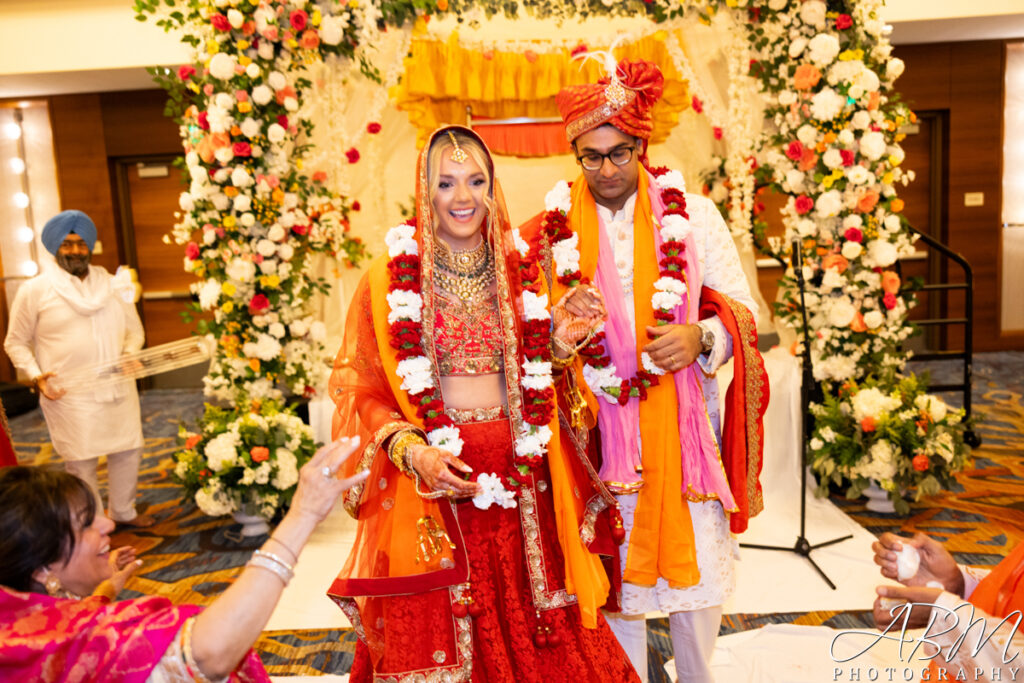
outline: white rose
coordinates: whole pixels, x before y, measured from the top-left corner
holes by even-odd
[[[889,60],[886,66],[886,75],[889,80],[895,80],[903,73],[905,66],[903,60],[894,57]]]
[[[251,207],[251,198],[245,194],[241,194],[236,196],[233,202],[233,210],[240,213],[248,212]]]
[[[863,224],[863,220],[860,215],[856,214],[852,214],[843,218],[842,226],[844,230],[853,227],[860,228]]]
[[[339,44],[343,37],[346,23],[341,17],[335,16],[328,16],[323,18],[320,29],[320,39],[324,44],[333,46]]]
[[[898,250],[896,245],[885,239],[875,239],[870,242],[868,246],[868,258],[875,266],[884,268],[895,263],[898,257]]]
[[[817,129],[808,124],[804,124],[796,131],[797,139],[805,146],[812,146],[816,143],[818,135]]]
[[[209,66],[210,75],[220,80],[229,80],[234,77],[236,64],[235,59],[226,53],[222,52],[218,52],[211,60]]]
[[[198,291],[199,303],[203,310],[208,310],[217,304],[221,290],[221,285],[217,280],[209,279],[202,284]]]
[[[284,326],[281,322],[276,322],[271,324],[268,328],[268,333],[274,337],[279,339],[285,336],[286,331]]]
[[[179,206],[181,210],[187,212],[191,212],[194,208],[194,201],[191,195],[187,192],[182,192],[179,196]]]
[[[811,0],[802,4],[799,11],[802,22],[817,29],[821,29],[825,27],[826,13],[826,8],[825,3],[818,0]]]
[[[866,326],[870,329],[876,329],[882,325],[885,319],[884,314],[877,310],[873,310],[864,314],[864,321]]]
[[[901,227],[901,222],[899,216],[895,214],[891,214],[885,217],[883,222],[886,229],[893,232],[898,231]]]
[[[555,270],[558,275],[573,272],[579,268],[578,235],[574,232],[569,238],[560,241],[552,246],[552,254],[555,264]]]
[[[792,193],[802,192],[805,176],[804,172],[795,169],[791,169],[785,173],[785,181],[788,185]]]
[[[269,257],[275,254],[277,250],[277,245],[272,241],[268,239],[262,239],[257,243],[256,248],[257,252],[264,257]]]
[[[864,110],[860,110],[855,112],[851,119],[851,124],[855,129],[862,130],[868,128],[871,123],[871,118],[870,113]]]
[[[284,74],[278,71],[274,71],[269,74],[267,81],[269,85],[275,90],[279,90],[287,86],[287,79]]]
[[[852,241],[845,241],[841,250],[842,255],[849,260],[855,259],[861,254],[863,249],[860,243]]]
[[[545,196],[545,211],[559,210],[567,213],[571,208],[571,192],[568,183],[562,179]]]
[[[878,160],[887,150],[885,138],[880,131],[869,131],[862,136],[860,142],[860,153],[867,158],[871,160]]]
[[[270,227],[267,238],[276,242],[280,242],[286,235],[284,230],[279,224],[275,224]]]
[[[243,227],[249,228],[253,226],[256,222],[255,215],[250,212],[245,212],[240,217],[240,222]]]
[[[286,97],[283,104],[286,110],[290,112],[294,112],[298,110],[298,104],[297,100],[293,97]]]
[[[254,103],[260,106],[266,105],[268,103],[273,99],[274,95],[272,90],[266,85],[261,84],[252,89],[251,97]]]
[[[238,188],[243,188],[251,186],[254,182],[254,180],[247,170],[242,166],[237,166],[230,173],[231,184]]]
[[[264,259],[258,266],[260,272],[266,275],[270,275],[275,273],[277,269],[277,263],[272,259]]]
[[[788,0],[769,0],[768,5],[769,9],[775,11],[779,11],[785,8],[788,4]]]
[[[853,143],[855,139],[853,132],[847,128],[845,128],[838,134],[838,139],[839,143],[845,147],[850,147]]]
[[[811,102],[811,112],[814,117],[821,121],[829,121],[835,118],[842,110],[846,103],[846,98],[838,93],[830,87],[826,87],[813,96]]]
[[[828,218],[836,216],[842,208],[842,195],[836,190],[830,190],[820,195],[815,204],[815,210],[817,215],[821,218]]]
[[[310,327],[310,335],[313,340],[319,342],[325,340],[327,336],[327,332],[325,324],[321,321],[314,321]]]
[[[656,291],[651,297],[653,308],[660,309],[665,309],[670,310],[678,306],[682,303],[681,297],[677,294],[670,292],[666,292]]]
[[[846,176],[852,184],[858,185],[867,183],[873,176],[867,169],[859,165],[854,165],[846,170]]]
[[[267,133],[267,137],[270,142],[276,144],[280,143],[285,139],[287,131],[284,127],[277,123],[273,123],[268,128]]]
[[[836,148],[829,148],[822,157],[822,161],[828,168],[833,169],[840,167],[843,162],[841,153]]]
[[[690,234],[692,229],[688,221],[682,217],[674,214],[671,214],[662,218],[662,225],[660,229],[660,233],[665,240],[681,241],[685,241]]]
[[[844,296],[833,300],[829,309],[828,319],[830,324],[834,327],[844,327],[848,326],[855,316],[856,310],[847,297]]]
[[[305,319],[300,319],[292,322],[289,326],[292,336],[298,338],[304,337],[309,332],[309,325]]]
[[[800,37],[790,42],[789,53],[790,58],[797,59],[802,54],[808,43],[807,39],[803,37]]]
[[[257,78],[260,74],[260,68],[255,62],[251,62],[246,68],[246,75],[251,79]]]
[[[250,281],[254,278],[255,272],[255,265],[250,261],[239,258],[234,258],[228,265],[225,270],[229,278],[239,282],[245,282]]]
[[[261,59],[268,61],[272,60],[275,56],[274,51],[274,43],[269,40],[261,40],[257,49],[258,54]]]
[[[798,96],[794,91],[790,90],[785,90],[778,94],[779,103],[784,106],[789,106],[793,104],[798,100]]]
[[[654,180],[658,186],[663,189],[674,189],[685,193],[685,179],[681,172],[677,170],[670,170]]]
[[[905,151],[898,145],[891,145],[886,149],[891,158],[891,162],[895,167],[902,163],[905,158]]]
[[[248,117],[242,121],[240,128],[243,135],[249,138],[255,138],[261,131],[260,125],[256,120],[251,117]]]
[[[687,288],[685,283],[675,278],[669,277],[660,277],[654,284],[655,289],[662,291],[671,292],[681,296],[686,294]]]
[[[223,212],[230,206],[231,202],[229,198],[224,194],[220,192],[218,192],[209,198],[217,210]]]
[[[815,222],[809,219],[801,219],[796,225],[796,229],[799,235],[803,237],[813,236],[816,233],[817,229]]]
[[[837,37],[831,34],[823,33],[817,35],[808,42],[808,51],[810,60],[816,65],[820,67],[824,67],[832,63],[840,51],[840,45]]]
[[[840,274],[836,268],[829,268],[824,271],[824,275],[822,279],[822,288],[829,291],[841,288],[846,284],[845,278]]]
[[[237,29],[241,28],[245,20],[244,14],[236,9],[233,8],[228,10],[227,14],[227,18],[232,28]]]
[[[290,261],[294,254],[294,249],[289,243],[283,243],[278,248],[278,254],[279,258],[283,261]]]
[[[231,146],[225,146],[216,150],[214,156],[221,164],[226,164],[234,158],[234,154]]]

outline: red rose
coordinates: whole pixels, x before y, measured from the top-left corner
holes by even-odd
[[[196,72],[196,70],[193,66],[189,65],[183,65],[178,69],[178,74],[179,78],[183,81],[189,80]]]
[[[851,15],[847,14],[840,14],[836,20],[836,28],[840,30],[844,30],[850,28],[853,24]]]
[[[761,9],[760,7],[749,8],[749,14],[752,22],[756,23],[760,21],[760,17]]]
[[[232,150],[235,156],[240,157],[247,157],[251,156],[252,152],[250,144],[246,142],[237,142],[233,144]]]
[[[356,163],[360,159],[360,155],[357,149],[353,147],[345,152],[346,157],[349,163]]]
[[[804,149],[802,143],[798,141],[793,141],[786,147],[786,156],[793,161],[798,161],[802,158]]]
[[[917,471],[923,472],[928,470],[930,466],[930,460],[928,456],[922,453],[919,453],[913,457],[912,462],[913,468]]]
[[[196,242],[191,241],[187,244],[185,252],[188,259],[192,260],[199,259],[200,251],[199,247]]]
[[[270,303],[267,297],[263,294],[255,294],[249,302],[249,310],[251,314],[258,314],[269,309]]]
[[[862,231],[858,228],[854,227],[850,227],[845,231],[844,236],[846,240],[854,242],[861,243],[863,239],[863,235]]]
[[[694,94],[691,101],[691,105],[694,111],[699,114],[703,112],[703,105],[700,99]]]
[[[723,131],[721,127],[714,126],[713,129],[713,135],[716,140],[721,140],[723,136]]]
[[[309,229],[309,225],[292,225],[292,230],[295,234],[300,235],[304,235],[308,233]]]
[[[219,14],[215,14],[210,18],[211,23],[216,30],[226,32],[231,30],[231,26],[226,16]]]
[[[855,153],[851,150],[846,150],[844,149],[839,151],[841,156],[843,166],[848,167],[853,165],[855,160]]]
[[[265,461],[269,459],[269,449],[262,446],[257,446],[250,449],[250,455],[253,462],[258,463]]]
[[[380,132],[382,128],[381,124],[377,122],[372,122],[367,125],[367,129],[368,133],[372,134],[376,134]]]
[[[186,440],[184,444],[184,448],[188,450],[192,449],[202,440],[202,436],[199,434],[191,434]]]
[[[897,300],[895,295],[891,292],[887,292],[883,298],[883,303],[886,308],[890,310],[896,306]]]
[[[287,116],[282,114],[277,117],[277,123],[283,127],[283,128],[287,129],[289,125],[289,121]]]
[[[361,205],[359,201],[354,201],[351,206],[351,210],[357,212],[361,210]]]
[[[197,115],[197,125],[203,130],[209,130],[208,114],[205,110]]]
[[[306,12],[302,10],[295,10],[290,13],[289,18],[290,25],[296,32],[301,31],[306,27],[308,20],[308,16]]]
[[[805,195],[801,195],[795,199],[795,209],[798,215],[806,215],[814,206],[814,200]]]
[[[870,433],[876,431],[877,425],[875,419],[871,416],[865,416],[860,423],[861,430],[866,433]]]

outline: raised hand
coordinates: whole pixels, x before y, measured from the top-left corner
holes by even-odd
[[[479,484],[465,480],[453,472],[451,468],[467,474],[472,472],[472,468],[450,452],[433,446],[419,444],[409,446],[409,463],[416,471],[430,491],[442,491],[453,497],[470,497],[479,493]]]

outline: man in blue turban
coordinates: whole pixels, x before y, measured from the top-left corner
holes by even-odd
[[[124,354],[140,350],[145,342],[143,328],[134,304],[134,291],[126,292],[106,269],[89,263],[98,237],[95,224],[83,211],[69,210],[57,214],[45,224],[40,238],[44,246],[54,257],[59,268],[51,268],[20,286],[12,303],[10,323],[4,347],[15,366],[32,380],[40,395],[40,403],[56,452],[64,459],[66,469],[89,484],[103,510],[97,476],[98,457],[107,456],[110,515],[115,522],[135,526],[151,526],[155,520],[150,516],[137,514],[135,507],[138,471],[143,445],[139,400],[134,381],[108,382],[97,376],[95,369],[115,363]]]
[[[55,256],[58,264],[66,271],[80,278],[87,277],[92,252],[97,240],[97,230],[95,224],[87,214],[77,210],[66,210],[53,217],[45,224],[40,238],[45,248]]]

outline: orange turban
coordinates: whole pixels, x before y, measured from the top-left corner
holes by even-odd
[[[566,135],[570,143],[584,133],[606,123],[611,124],[626,134],[646,140],[650,139],[653,129],[651,110],[663,93],[664,78],[658,67],[651,62],[625,60],[618,65],[614,78],[604,77],[595,84],[569,86],[558,93],[556,103],[566,127]]]

